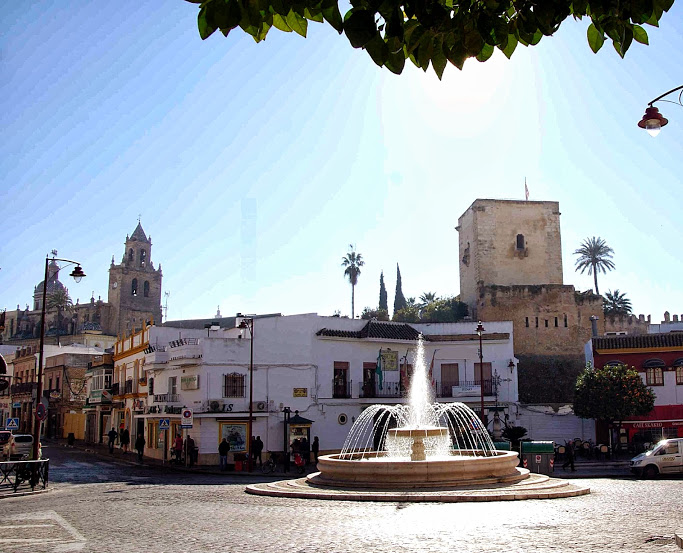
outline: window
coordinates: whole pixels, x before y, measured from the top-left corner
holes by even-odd
[[[223,397],[245,397],[245,375],[237,373],[224,375]]]
[[[678,366],[680,367],[676,367],[676,384],[679,385],[683,385],[683,366]]]
[[[559,325],[559,321],[558,317],[555,317],[554,320],[554,326],[557,328]]]
[[[129,254],[128,257],[129,261],[134,261],[134,252],[132,248],[129,250]]]
[[[525,325],[528,329],[529,325],[529,317],[525,317]]]
[[[362,397],[375,397],[375,390],[376,368],[376,362],[363,362],[363,376]]]
[[[348,380],[349,366],[349,362],[342,362],[334,361],[333,386],[333,397],[338,398],[346,398],[350,397],[350,383]]]
[[[148,394],[150,395],[154,395],[154,378],[149,378],[148,381]]]
[[[544,322],[546,328],[548,328],[549,324],[549,323],[548,319],[545,319]]]
[[[53,389],[52,386],[53,382],[52,378],[49,378],[49,385],[48,390],[52,390]]]
[[[525,242],[524,235],[522,234],[517,234],[516,239],[516,249],[519,250],[524,250],[525,248]]]
[[[535,319],[535,327],[538,328],[539,326],[539,319],[537,316]]]
[[[150,289],[150,285],[149,281],[145,281],[143,291],[144,289],[144,294],[143,292],[144,297],[149,297]]]
[[[480,363],[475,363],[474,367],[475,385],[483,385],[484,389],[484,393],[490,395],[492,388],[492,364],[489,362],[484,362],[483,365],[483,379],[482,376],[482,372]]]
[[[567,328],[568,326],[568,317],[565,313],[564,315],[564,327]]]
[[[646,384],[650,386],[663,386],[663,373],[661,367],[652,367],[646,369]]]
[[[459,368],[458,363],[441,363],[441,397],[452,397],[452,387],[460,384],[459,373]]]
[[[171,394],[177,394],[177,377],[173,376],[168,378],[168,393]]]
[[[146,251],[144,250],[140,250],[140,266],[143,267],[145,266],[146,262]]]

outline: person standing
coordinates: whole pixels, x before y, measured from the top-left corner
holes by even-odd
[[[259,463],[259,467],[263,465],[262,460],[262,453],[264,445],[263,441],[262,441],[260,436],[257,436],[255,444],[254,457],[254,463],[255,465],[257,459]]]
[[[185,443],[185,447],[186,457],[189,463],[189,467],[193,467],[195,460],[195,442],[188,433]]]
[[[183,441],[181,435],[178,433],[174,441],[173,448],[175,456],[176,463],[181,464],[183,445]]]
[[[138,456],[138,461],[142,463],[143,457],[144,449],[146,442],[144,436],[144,434],[140,433],[136,439],[135,446]]]
[[[566,444],[565,453],[566,459],[562,466],[565,471],[568,466],[571,466],[571,471],[575,471],[574,460],[574,442],[570,442]]]
[[[227,458],[230,447],[228,443],[226,438],[224,437],[218,448],[219,455],[220,469],[222,471],[227,471]]]
[[[114,448],[115,443],[118,437],[118,433],[113,426],[112,429],[108,432],[107,437],[108,435],[108,442],[109,450],[110,454],[113,454]]]
[[[319,437],[315,436],[311,447],[312,452],[313,452],[315,464],[316,463],[318,462],[319,444]]]
[[[130,434],[128,429],[124,428],[121,432],[120,441],[121,447],[123,451],[123,453],[127,453],[129,448],[130,440]]]

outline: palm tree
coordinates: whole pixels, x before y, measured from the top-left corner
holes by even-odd
[[[603,307],[605,315],[614,314],[614,315],[621,314],[626,315],[631,313],[632,309],[630,300],[626,298],[625,293],[620,293],[618,289],[616,289],[612,292],[608,290],[605,295]]]
[[[46,301],[46,310],[57,309],[57,344],[59,345],[60,328],[62,312],[70,312],[73,306],[73,303],[68,293],[68,290],[60,287],[56,289],[47,296]]]
[[[438,299],[435,292],[425,292],[420,296],[419,301],[420,299],[419,307],[424,308]]]
[[[608,246],[604,240],[599,237],[594,237],[584,240],[579,248],[573,253],[579,256],[576,262],[575,270],[580,270],[582,275],[587,268],[589,275],[594,275],[595,293],[599,295],[597,277],[597,273],[601,271],[605,273],[609,270],[613,270],[615,266],[611,259],[614,252],[611,247]]]
[[[344,275],[348,277],[352,287],[352,319],[354,318],[355,288],[356,283],[357,285],[358,278],[361,273],[360,267],[364,265],[361,254],[356,252],[354,247],[351,243],[349,247],[351,251],[342,259],[342,266],[345,267]]]

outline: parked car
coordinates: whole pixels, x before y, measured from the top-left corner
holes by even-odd
[[[8,456],[10,461],[16,460],[31,459],[33,448],[33,436],[29,434],[13,434],[10,438],[8,446],[9,446],[9,454]]]
[[[631,460],[630,465],[631,472],[638,476],[649,477],[653,477],[659,474],[683,474],[683,438],[664,439],[654,445],[651,449],[638,455]]]
[[[5,430],[0,430],[0,459],[4,460],[4,459],[8,457],[9,451],[9,441],[12,434],[11,431]]]

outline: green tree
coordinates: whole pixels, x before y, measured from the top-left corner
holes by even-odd
[[[467,304],[461,302],[455,297],[449,297],[447,298],[437,299],[420,310],[420,322],[458,322],[468,315],[468,308]]]
[[[629,315],[632,311],[631,301],[626,297],[625,293],[621,293],[616,288],[613,292],[607,291],[603,299],[603,309],[605,315]]]
[[[614,253],[611,247],[608,246],[604,240],[599,237],[593,237],[584,240],[579,248],[573,254],[579,256],[575,263],[575,270],[583,273],[588,269],[588,275],[594,275],[595,293],[599,295],[597,276],[598,272],[606,273],[609,270],[613,270],[615,266],[611,259]]]
[[[643,381],[638,372],[634,369],[622,364],[595,369],[589,363],[577,379],[573,409],[575,414],[581,418],[598,420],[607,423],[617,422],[617,431],[621,428],[622,421],[629,417],[646,415],[653,410],[655,399],[655,394]]]
[[[383,309],[374,309],[369,307],[365,307],[361,315],[361,319],[368,320],[375,319],[381,321],[389,321],[389,316],[387,311]]]
[[[425,292],[420,296],[419,301],[419,308],[425,308],[430,304],[438,299],[435,292]]]
[[[57,329],[57,344],[61,343],[59,339],[61,326],[62,314],[64,312],[70,312],[73,307],[73,303],[66,289],[64,288],[57,288],[46,297],[46,309],[49,311],[56,308],[57,314],[57,321],[56,325]]]
[[[421,322],[420,317],[420,311],[416,304],[410,305],[406,304],[403,308],[394,311],[392,321],[396,322],[400,322],[415,323]]]
[[[379,305],[378,309],[388,312],[388,296],[384,281],[383,272],[382,270],[380,277]]]
[[[397,275],[395,295],[394,304],[393,308],[394,314],[404,308],[407,304],[404,296],[402,290],[402,284],[400,270],[398,263],[397,264]]]
[[[552,36],[568,17],[579,19],[586,15],[591,21],[587,31],[587,41],[593,52],[598,52],[607,36],[622,58],[634,40],[648,45],[648,36],[642,24],[658,26],[660,18],[673,4],[674,0],[645,0],[628,2],[575,0],[498,0],[472,1],[436,0],[430,3],[419,0],[351,0],[351,8],[342,18],[338,0],[186,0],[199,5],[198,28],[201,38],[206,39],[218,29],[226,36],[238,26],[260,43],[272,28],[306,37],[308,21],[327,22],[340,34],[345,33],[352,47],[364,49],[376,64],[398,74],[402,73],[406,58],[426,72],[430,65],[440,79],[448,62],[461,69],[466,59],[475,58],[481,62],[488,60],[496,48],[510,58],[519,43],[525,46],[535,45],[545,36]]]
[[[355,313],[354,314],[355,295],[355,286],[361,273],[361,268],[364,264],[361,254],[356,252],[354,247],[351,243],[349,247],[351,251],[344,256],[341,264],[345,269],[344,274],[350,281],[352,288],[352,313],[351,317],[353,320]]]

